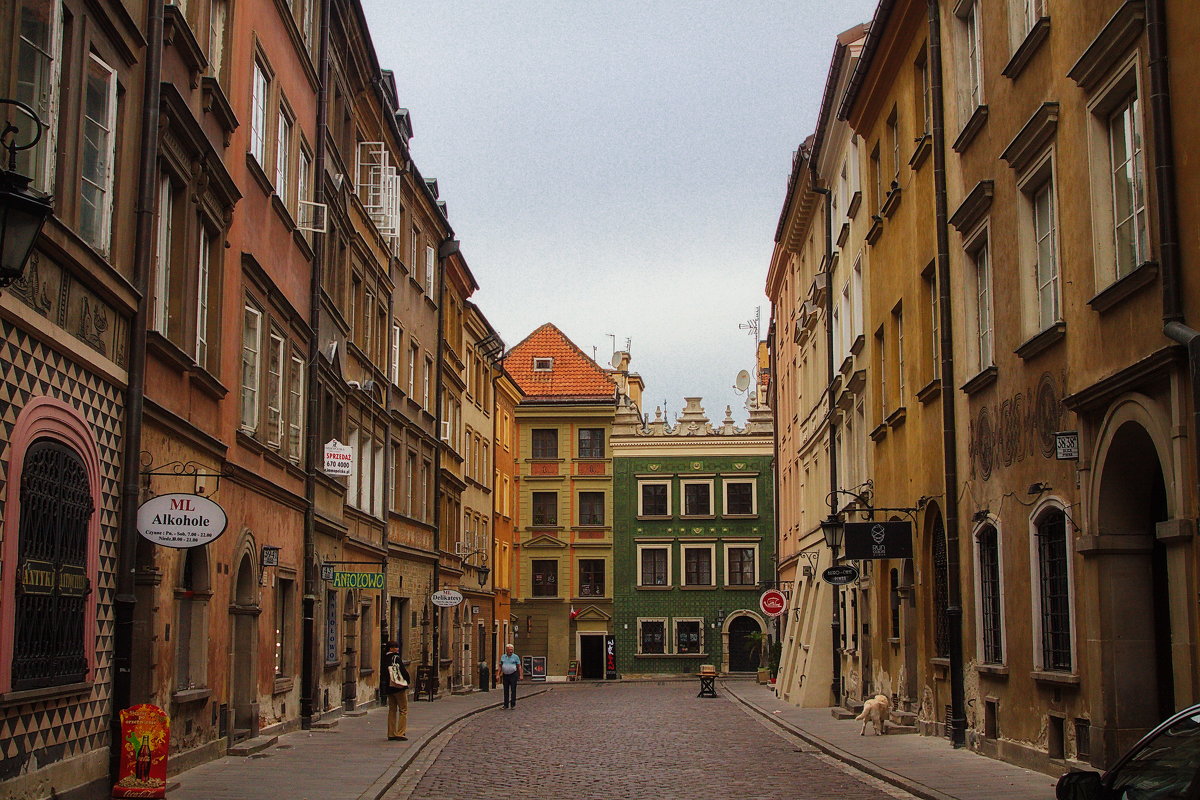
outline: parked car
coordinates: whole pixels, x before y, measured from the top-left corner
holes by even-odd
[[[1200,797],[1200,703],[1174,714],[1141,739],[1104,774],[1090,771],[1078,771],[1063,775],[1056,785],[1056,797],[1060,800],[1194,800]]]

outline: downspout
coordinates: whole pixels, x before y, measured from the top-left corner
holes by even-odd
[[[824,214],[826,225],[825,271],[826,284],[824,309],[827,358],[827,418],[829,465],[829,519],[836,518],[838,511],[838,465],[836,447],[836,424],[834,387],[835,367],[833,332],[831,323],[833,310],[832,263],[833,236],[832,229],[832,192],[828,187],[815,188],[818,177],[814,165],[810,165],[816,193],[823,195],[825,199]],[[840,588],[836,585],[831,584],[831,692],[834,706],[841,704],[841,666],[839,654],[842,634],[839,610]],[[830,553],[836,563],[837,553],[834,548]]]
[[[160,107],[164,4],[159,0],[148,0],[146,26],[147,43],[140,129],[141,146],[134,259],[134,285],[139,298],[131,322],[123,449],[124,472],[121,499],[121,520],[114,604],[113,674],[109,760],[110,776],[114,784],[119,779],[121,728],[120,711],[132,705],[132,662],[134,611],[136,602],[134,572],[139,536],[136,523],[140,494],[140,473],[146,361],[148,287],[154,249],[158,172],[157,163]]]
[[[1200,495],[1200,332],[1186,324],[1183,306],[1176,180],[1174,154],[1166,14],[1164,0],[1149,0],[1146,4],[1146,25],[1149,55],[1150,107],[1155,157],[1154,180],[1158,211],[1160,266],[1162,282],[1164,335],[1186,346],[1193,412],[1192,436],[1197,489]]]
[[[777,347],[775,317],[775,304],[772,303],[771,322],[769,326],[768,344],[770,377],[769,388],[770,394],[768,402],[774,416],[777,410],[778,380],[776,353]],[[780,494],[780,445],[778,435],[772,435],[773,454],[772,467],[773,495],[777,505]],[[782,564],[780,557],[781,550],[780,515],[775,512],[773,522],[774,548],[776,567],[775,587],[782,589],[780,571]],[[776,634],[777,640],[781,642],[791,617],[790,607],[786,613],[782,627],[777,620]],[[793,580],[789,600],[795,593],[796,580]]]
[[[956,421],[949,245],[946,169],[941,34],[938,0],[928,0],[930,77],[931,81],[937,257],[937,275],[939,299],[942,402],[944,486],[943,514],[947,548],[948,596],[947,614],[950,640],[951,725],[950,738],[955,748],[964,746],[966,729],[964,671],[962,637],[962,608],[959,548],[957,490],[958,485]]]
[[[441,428],[444,421],[443,416],[444,383],[442,377],[442,364],[444,355],[445,335],[444,325],[445,321],[444,307],[445,303],[446,262],[450,255],[458,251],[458,242],[452,238],[448,238],[439,246],[437,263],[440,273],[437,277],[438,283],[435,409],[435,433],[438,443],[438,455],[434,477],[434,529],[433,546],[435,558],[433,568],[433,585],[431,591],[437,591],[440,587],[441,532],[442,482],[441,478],[442,460]],[[440,623],[441,609],[435,606],[431,611],[432,621],[432,680],[436,687],[440,682]]]
[[[325,234],[315,232],[310,280],[310,335],[306,391],[307,406],[304,535],[304,592],[302,608],[301,723],[302,729],[309,729],[314,719],[316,698],[319,692],[317,684],[319,672],[316,667],[318,639],[315,629],[315,610],[319,587],[315,541],[317,465],[321,456],[319,399],[321,292]],[[325,176],[327,153],[328,97],[331,0],[322,0],[320,20],[316,136],[314,159],[314,203],[326,203]]]

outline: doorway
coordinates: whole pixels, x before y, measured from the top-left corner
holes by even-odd
[[[759,642],[752,638],[754,634],[763,634],[762,629],[758,622],[750,616],[742,615],[732,620],[729,625],[728,634],[728,669],[732,672],[755,672],[759,666]]]
[[[604,652],[605,634],[580,634],[579,639],[579,677],[583,680],[603,680],[605,676],[605,663]]]
[[[357,636],[358,632],[358,610],[353,591],[347,591],[345,599],[343,617],[344,644],[342,657],[343,677],[342,698],[344,710],[350,711],[355,710],[357,698],[358,658]]]
[[[257,629],[259,609],[257,598],[257,584],[254,565],[249,553],[245,553],[239,563],[235,580],[234,602],[231,609],[233,637],[231,681],[232,715],[232,729],[234,742],[256,734],[258,722],[256,670],[258,634]]]

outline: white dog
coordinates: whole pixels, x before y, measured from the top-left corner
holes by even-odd
[[[864,702],[862,711],[855,719],[864,722],[859,734],[864,736],[868,722],[873,723],[877,735],[883,735],[885,722],[889,715],[890,707],[890,700],[886,695],[880,694]]]

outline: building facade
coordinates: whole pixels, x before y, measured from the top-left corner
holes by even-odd
[[[773,431],[770,411],[753,405],[746,427],[736,428],[728,408],[722,425],[712,425],[700,405],[700,398],[685,398],[686,407],[671,427],[657,409],[654,422],[644,423],[634,403],[623,403],[616,414],[612,435],[614,510],[614,630],[617,671],[624,677],[698,673],[702,664],[714,664],[721,673],[754,671],[765,662],[769,624],[757,606],[763,587],[774,581],[774,506]]]
[[[494,622],[495,630],[494,653],[504,653],[504,645],[512,643],[520,653],[516,619],[512,612],[514,564],[517,542],[516,531],[518,507],[518,483],[516,406],[522,398],[519,387],[502,367],[498,365],[493,390],[494,406],[493,419],[495,430],[493,445],[493,545],[491,578],[494,595]]]

